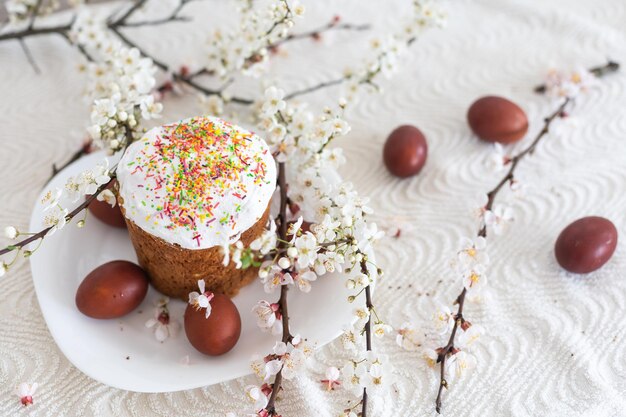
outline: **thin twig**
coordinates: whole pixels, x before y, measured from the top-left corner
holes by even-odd
[[[322,82],[316,85],[299,90],[290,93],[285,96],[285,100],[290,100],[296,97],[310,93],[314,92],[321,89],[338,85],[346,81],[347,77],[343,77],[328,81]]]
[[[59,33],[63,34],[71,29],[71,24],[65,24],[63,25],[55,26],[51,27],[37,28],[27,28],[19,31],[11,32],[0,34],[0,41],[4,41],[14,39],[19,39],[50,34]]]
[[[562,116],[567,105],[571,102],[571,98],[566,98],[544,121],[544,125],[533,141],[527,147],[511,158],[509,170],[502,178],[492,190],[487,193],[488,200],[484,210],[488,211],[492,209],[497,195],[507,182],[513,181],[515,172],[519,162],[526,156],[532,153],[543,138],[545,138],[553,121]],[[448,383],[445,378],[446,370],[446,361],[449,355],[454,352],[455,346],[455,338],[459,327],[462,326],[465,320],[463,315],[464,304],[468,289],[464,288],[457,297],[456,302],[458,306],[453,327],[447,344],[438,350],[438,355],[437,362],[440,363],[440,380],[437,397],[435,402],[437,413],[441,413],[442,399],[443,388],[448,388]],[[481,237],[487,237],[487,231],[486,225],[482,225],[478,231],[477,235]]]
[[[0,256],[13,251],[18,250],[31,243],[37,240],[44,238],[53,227],[48,227],[23,240],[12,244],[0,250]],[[112,175],[110,180],[107,183],[100,186],[95,193],[87,197],[85,201],[69,213],[66,217],[66,221],[69,222],[82,211],[106,188],[114,181],[116,175]]]
[[[316,38],[325,32],[336,30],[364,31],[370,29],[372,25],[365,24],[339,23],[334,19],[325,25],[313,30],[288,35],[288,36],[269,45],[269,49],[274,48],[292,41],[310,38]]]
[[[588,71],[594,75],[599,78],[605,75],[618,71],[620,67],[620,64],[609,59],[606,64],[590,68]],[[546,84],[542,84],[535,87],[534,91],[537,93],[542,93],[546,92],[547,88]]]
[[[21,47],[26,57],[36,74],[40,74],[41,73],[40,68],[39,68],[30,51],[23,38],[20,38],[19,41]]]
[[[147,26],[155,26],[168,23],[175,22],[191,22],[192,18],[185,16],[169,16],[164,18],[145,21],[131,22],[120,25],[117,27],[124,27],[129,28]]]

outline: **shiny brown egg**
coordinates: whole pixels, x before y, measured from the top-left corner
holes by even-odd
[[[528,128],[528,119],[526,113],[516,104],[506,98],[495,96],[486,96],[475,101],[470,107],[467,114],[467,119],[470,127],[475,134],[481,139],[488,142],[497,142],[503,144],[507,144],[515,142],[523,138],[527,132]]]
[[[129,313],[141,304],[148,291],[148,276],[142,268],[131,262],[118,260],[106,263],[98,267],[87,275],[78,288],[75,299],[79,311],[90,317],[98,319],[109,319],[121,317]]]
[[[126,223],[118,203],[113,206],[104,201],[100,201],[95,198],[88,206],[89,211],[94,217],[108,225],[119,228],[127,228]],[[106,188],[112,190],[116,185],[116,179]]]
[[[427,159],[428,147],[425,137],[419,129],[410,125],[404,125],[393,130],[387,139],[383,151],[383,160],[385,165],[391,174],[403,178],[413,176],[419,173],[425,164]]]
[[[560,266],[572,273],[588,273],[596,270],[603,266],[611,257],[616,249],[618,237],[617,230],[611,221],[601,217],[592,216],[579,219],[567,226],[558,237],[555,244],[555,256]]]
[[[187,306],[184,316],[184,326],[187,337],[192,346],[200,352],[207,355],[216,356],[224,354],[230,351],[235,345],[239,339],[241,331],[241,319],[238,311],[235,305],[226,295],[216,294],[210,302],[211,308],[211,315],[207,318],[205,317],[206,309],[197,309],[191,305]]]

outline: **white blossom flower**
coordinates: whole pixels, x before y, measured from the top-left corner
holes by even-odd
[[[545,84],[546,90],[546,94],[553,97],[568,97],[572,98],[594,86],[597,84],[597,77],[586,69],[584,68],[579,68],[571,72],[566,72],[554,70],[550,70],[546,78]]]
[[[426,348],[422,349],[422,357],[426,362],[429,366],[434,368],[436,366],[439,355],[435,350],[429,348]]]
[[[439,303],[436,313],[433,314],[433,322],[435,331],[439,334],[445,334],[451,330],[455,323],[455,319],[453,314],[448,306]]]
[[[499,172],[510,162],[510,158],[504,154],[504,150],[501,144],[495,142],[492,152],[488,156],[486,162],[489,169],[493,172]]]
[[[364,361],[359,361],[357,364],[351,361],[342,367],[342,380],[344,384],[344,388],[357,397],[361,396],[366,383],[367,375],[367,368]]]
[[[393,328],[389,325],[386,324],[382,322],[379,322],[374,324],[373,328],[373,332],[372,332],[376,337],[381,338],[386,334],[392,332]]]
[[[462,331],[459,332],[457,340],[455,346],[463,350],[470,348],[475,341],[483,334],[483,330],[481,326],[477,325],[471,325],[471,326]]]
[[[479,219],[481,225],[484,224],[484,217],[487,210],[486,206],[488,203],[488,198],[487,194],[481,193],[476,196],[475,201],[472,201],[471,211],[474,216]]]
[[[513,211],[510,207],[502,205],[498,205],[491,211],[489,210],[484,213],[484,221],[487,226],[491,228],[496,235],[502,234],[508,224],[514,220]]]
[[[108,159],[104,159],[103,163],[98,164],[91,170],[87,170],[81,173],[77,180],[78,193],[84,195],[94,195],[102,185],[106,184],[111,180],[110,173],[108,169]]]
[[[461,268],[466,269],[478,264],[485,265],[489,263],[489,257],[485,251],[486,247],[486,238],[479,236],[473,239],[462,237],[460,243],[461,250],[459,251],[457,256],[460,263]]]
[[[315,237],[312,233],[308,232],[295,239],[294,245],[298,251],[297,264],[299,268],[306,268],[314,265],[316,259],[318,254],[317,249],[317,241]]]
[[[20,398],[20,401],[23,406],[27,406],[33,404],[33,397],[38,387],[38,383],[29,384],[25,383],[21,383],[15,390],[15,394]]]
[[[4,229],[4,236],[9,239],[14,239],[18,237],[19,236],[19,232],[15,227],[11,226],[6,226]]]
[[[311,288],[311,282],[317,279],[316,273],[310,270],[301,271],[296,274],[294,280],[298,287],[302,292],[306,293],[310,292]]]
[[[477,265],[470,269],[469,269],[463,273],[463,284],[466,289],[470,292],[474,293],[478,292],[485,286],[487,282],[487,278],[485,273],[486,268],[482,265]]]
[[[0,277],[4,276],[8,271],[9,267],[4,261],[0,261]]]
[[[297,220],[297,221],[289,225],[288,229],[287,234],[292,236],[290,243],[293,244],[298,236],[300,230],[303,223],[303,218],[301,215]]]
[[[364,307],[358,307],[353,310],[353,314],[356,318],[357,319],[355,323],[354,322],[354,327],[357,329],[363,329],[370,318],[370,313],[368,309]]]
[[[109,204],[113,207],[115,207],[116,203],[116,198],[113,192],[108,189],[105,189],[98,194],[97,199],[99,201],[103,201]]]
[[[268,302],[263,300],[258,302],[252,310],[257,317],[257,324],[261,329],[265,331],[269,330],[274,335],[278,335],[282,334],[283,327],[280,312],[279,313],[280,307],[276,302],[271,304]]]
[[[371,366],[368,372],[365,386],[368,390],[368,392],[375,392],[381,389],[386,379],[383,365],[375,363]]]
[[[176,337],[179,331],[180,327],[179,323],[171,319],[168,308],[169,298],[165,297],[157,301],[155,310],[154,311],[154,317],[150,319],[145,323],[145,327],[154,329],[154,333],[155,337],[159,342],[163,342],[170,337]]]
[[[51,236],[58,230],[62,229],[65,225],[67,221],[68,211],[67,209],[63,209],[55,205],[44,217],[44,225],[51,228],[47,235]]]
[[[62,194],[62,190],[58,188],[53,189],[55,190],[48,190],[44,195],[41,200],[41,204],[45,206],[43,211],[46,211],[58,205]]]
[[[325,389],[329,391],[333,390],[341,384],[340,379],[341,373],[339,369],[335,367],[328,367],[325,373],[325,379],[321,380],[322,384],[324,385]]]
[[[286,379],[291,379],[301,370],[305,363],[308,354],[308,350],[300,341],[299,336],[295,336],[289,345],[281,341],[276,342],[273,349],[273,355],[269,356],[276,358],[267,361],[264,368],[265,372],[264,380],[267,381],[274,375],[282,370],[282,376]]]
[[[189,293],[188,303],[198,309],[206,308],[205,317],[208,318],[211,313],[211,308],[210,301],[214,298],[214,294],[209,291],[205,291],[205,281],[201,279],[197,282],[200,292],[193,292]]]
[[[304,350],[300,348],[294,348],[288,353],[287,353],[284,359],[284,364],[282,370],[282,374],[284,378],[288,380],[294,378],[297,374],[303,367],[305,363],[306,359],[306,355]]]
[[[268,401],[269,400],[267,396],[260,387],[254,386],[249,386],[245,388],[248,399],[254,404],[253,407],[254,410],[260,410],[264,409],[267,405]]]
[[[160,118],[163,107],[161,103],[155,101],[154,95],[146,95],[140,102],[141,116],[146,120]]]
[[[262,105],[262,111],[264,115],[268,117],[272,116],[278,112],[286,109],[286,103],[283,99],[285,95],[284,91],[273,86],[272,86],[265,90],[264,97],[264,101]]]
[[[272,220],[269,225],[269,229],[265,231],[256,239],[249,245],[250,249],[260,252],[262,255],[266,255],[268,253],[272,250],[276,248],[277,238],[276,227],[276,223]]]
[[[116,102],[111,99],[99,99],[94,101],[94,104],[92,109],[91,118],[92,123],[99,125],[103,125],[107,124],[108,120],[116,114],[117,110]]]
[[[450,356],[447,360],[447,366],[449,371],[448,378],[451,381],[458,379],[463,376],[467,372],[473,370],[476,366],[477,362],[475,356],[467,352],[461,350],[455,354]]]
[[[397,330],[396,339],[396,344],[405,350],[409,351],[413,351],[418,349],[422,344],[418,336],[418,332],[407,322],[402,324]]]
[[[345,350],[356,350],[361,341],[362,337],[360,335],[359,331],[355,331],[353,327],[345,328],[340,338],[340,339]]]
[[[223,113],[224,109],[224,101],[219,95],[215,94],[208,96],[203,94],[199,96],[199,100],[204,111],[206,113],[209,115],[219,116]]]
[[[283,285],[289,285],[294,283],[294,280],[290,272],[284,272],[282,268],[276,264],[272,264],[268,272],[261,277],[261,280],[264,285],[264,289],[266,293],[271,293],[277,288]],[[264,263],[260,269],[261,271],[266,270],[268,264]]]

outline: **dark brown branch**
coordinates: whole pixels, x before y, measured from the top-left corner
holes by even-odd
[[[66,24],[64,25],[56,26],[52,27],[36,28],[26,28],[26,29],[14,32],[8,32],[0,35],[0,41],[15,39],[22,39],[27,37],[31,37],[52,34],[62,34],[68,32],[71,28],[71,24]]]
[[[339,23],[334,17],[329,23],[316,29],[304,32],[292,34],[289,35],[283,39],[275,42],[269,45],[269,49],[275,48],[279,46],[292,41],[310,38],[317,39],[322,33],[337,30],[342,30],[363,31],[368,30],[372,27],[368,24]]]
[[[366,305],[369,315],[369,316],[364,328],[366,337],[366,351],[372,351],[371,334],[371,321],[373,305],[371,297],[371,289],[369,283],[365,288]],[[362,404],[362,408],[361,417],[367,417],[367,408],[368,398],[367,389],[363,387]],[[361,262],[361,272],[369,277],[366,260],[364,258]]]
[[[137,49],[142,55],[151,59],[158,68],[167,73],[172,72],[172,78],[176,81],[181,82],[207,95],[220,95],[223,91],[210,89],[199,84],[190,77],[179,74],[171,71],[170,67],[162,61],[149,54],[135,43],[119,31],[118,27],[113,24],[109,26],[109,29],[124,43],[128,46]],[[234,97],[229,100],[235,103],[248,105],[253,103],[253,100],[239,97]]]
[[[306,88],[292,92],[286,95],[284,99],[289,100],[299,96],[311,93],[321,89],[334,86],[339,85],[348,79],[345,77],[340,78],[336,79],[319,83],[319,84]]]
[[[0,250],[0,256],[13,251],[18,250],[31,243],[45,237],[52,227],[48,227],[23,240],[10,245]],[[115,175],[112,175],[110,180],[107,183],[100,186],[95,193],[87,197],[85,201],[69,213],[66,217],[66,221],[69,222],[89,205],[104,189],[108,187],[115,178]]]
[[[288,227],[287,222],[287,196],[286,167],[284,162],[278,163],[278,183],[280,194],[280,208],[279,217],[280,221],[279,230],[279,249],[284,248],[286,244]],[[282,284],[280,297],[278,302],[282,318],[283,329],[282,342],[287,343],[291,342],[292,337],[290,332],[289,323],[288,305],[287,298],[289,287]],[[276,375],[272,386],[272,390],[266,409],[270,416],[276,416],[276,411],[275,402],[282,385],[282,368]]]
[[[593,67],[589,69],[589,72],[599,78],[605,75],[618,71],[620,67],[619,63],[609,60],[606,64],[599,66]],[[542,84],[535,87],[534,91],[541,94],[545,93],[548,87],[544,84]]]
[[[532,153],[536,148],[542,139],[545,138],[553,121],[562,116],[567,105],[571,102],[571,98],[565,98],[558,108],[545,118],[543,127],[532,142],[527,147],[511,158],[509,170],[502,178],[492,190],[487,193],[488,200],[484,210],[492,210],[496,197],[505,184],[513,180],[516,168],[521,160],[527,155]],[[456,300],[458,306],[453,327],[447,344],[438,351],[438,355],[437,362],[440,363],[440,380],[437,397],[435,402],[437,413],[441,413],[442,399],[443,388],[448,388],[448,383],[445,378],[446,370],[446,361],[449,355],[453,353],[455,348],[455,339],[458,329],[464,322],[463,312],[465,299],[467,294],[467,289],[463,288]],[[483,237],[487,237],[487,230],[486,225],[482,225],[476,235]]]
[[[163,18],[145,21],[131,22],[126,23],[117,27],[123,27],[128,28],[148,26],[155,26],[168,23],[175,22],[190,22],[192,19],[186,16],[169,16]]]

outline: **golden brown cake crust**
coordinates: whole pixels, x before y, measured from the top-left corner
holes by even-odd
[[[204,279],[207,290],[233,297],[244,286],[250,283],[257,277],[258,269],[252,267],[245,270],[237,269],[232,261],[227,267],[223,266],[223,254],[221,246],[216,246],[206,249],[190,250],[167,242],[143,230],[126,217],[129,234],[137,255],[139,263],[149,275],[152,285],[160,292],[171,297],[187,300],[190,292],[198,290],[197,280]],[[242,234],[241,240],[246,247],[263,232],[269,216],[269,206],[262,217],[251,227]]]

